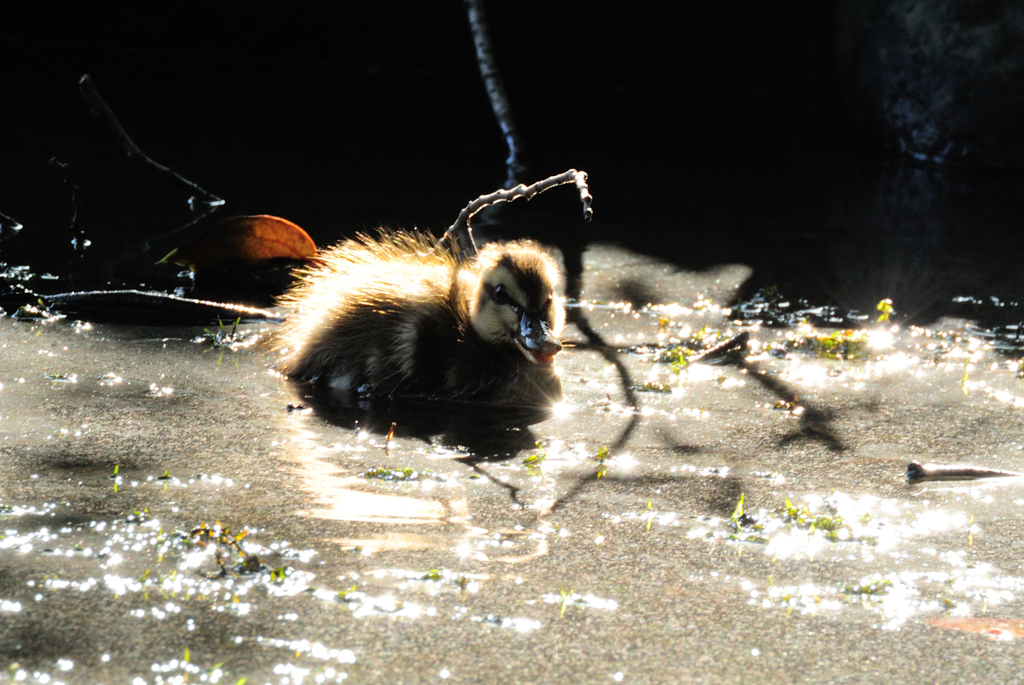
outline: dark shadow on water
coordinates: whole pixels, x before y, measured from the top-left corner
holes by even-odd
[[[820,442],[830,449],[839,452],[846,451],[846,447],[831,425],[831,410],[822,408],[797,395],[795,391],[778,378],[759,368],[756,364],[741,360],[739,366],[748,372],[748,376],[774,395],[780,401],[790,405],[792,412],[798,416],[799,426],[797,431],[784,437],[781,442],[785,444],[804,438]]]
[[[616,284],[616,299],[628,303],[637,309],[650,305],[667,304],[664,300],[662,294],[640,279],[636,278],[627,278]]]
[[[594,475],[576,481],[568,491],[551,506],[549,513],[567,507],[585,491],[591,488],[604,488],[612,490],[625,487],[630,493],[649,493],[656,490],[658,503],[657,509],[674,508],[685,515],[701,515],[728,518],[732,515],[745,488],[745,480],[742,476],[730,475],[726,477],[688,474],[666,476],[650,475],[609,474],[599,479]]]
[[[642,418],[640,412],[640,402],[634,390],[634,382],[617,350],[613,349],[591,325],[584,310],[578,306],[567,310],[567,322],[576,326],[586,339],[586,344],[577,347],[597,350],[607,362],[615,367],[626,402],[632,411],[629,421],[620,434],[611,444],[610,449],[614,451],[622,448],[638,427]],[[583,275],[583,254],[589,242],[585,231],[577,228],[566,231],[558,243],[562,252],[565,271],[565,296],[572,300],[579,300],[582,291]]]
[[[672,436],[666,432],[662,432],[657,435],[664,445],[675,455],[682,456],[699,454],[705,450],[699,446],[682,443],[680,443]]]
[[[376,436],[386,437],[394,424],[394,437],[416,440],[469,454],[462,461],[472,463],[509,458],[521,450],[532,448],[538,439],[530,427],[552,417],[550,408],[491,408],[464,403],[408,400],[368,400],[360,398],[354,393],[338,391],[318,384],[293,382],[293,388],[304,404],[329,424],[351,431],[366,431]]]

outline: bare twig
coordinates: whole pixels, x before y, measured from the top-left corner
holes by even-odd
[[[11,217],[0,212],[0,240],[4,240],[11,237],[21,231],[23,225]]]
[[[509,189],[518,184],[526,171],[518,132],[515,126],[502,81],[493,57],[488,27],[482,0],[465,0],[465,6],[473,38],[478,65],[492,108],[509,150],[509,154],[505,162],[507,175],[504,187]]]
[[[283,320],[273,312],[255,307],[188,298],[156,292],[149,292],[134,290],[68,292],[41,296],[50,305],[64,304],[74,312],[108,320],[128,319],[133,321],[149,317],[158,318],[161,322],[178,321],[193,322],[202,320],[214,322],[219,320],[264,321],[278,324]]]
[[[721,361],[727,357],[731,352],[746,350],[749,340],[749,332],[745,331],[737,335],[724,341],[719,343],[688,359],[688,363],[716,363]]]
[[[55,156],[48,161],[50,165],[59,169],[62,173],[65,187],[68,193],[71,205],[71,213],[69,231],[71,236],[70,241],[73,252],[68,258],[68,274],[73,288],[75,281],[75,253],[80,258],[84,257],[84,251],[88,244],[84,232],[79,226],[79,219],[81,212],[81,208],[78,197],[79,190],[72,176],[70,164],[60,162]]]
[[[463,208],[458,217],[439,242],[438,250],[450,249],[460,258],[473,258],[477,251],[470,224],[472,217],[488,206],[503,202],[509,202],[523,198],[529,200],[541,193],[554,187],[571,183],[576,184],[583,207],[583,219],[588,222],[593,218],[592,199],[587,183],[587,173],[571,169],[563,173],[549,177],[529,186],[521,184],[509,189],[504,189],[479,197]]]
[[[393,442],[394,434],[397,423],[393,421],[389,430],[386,438],[384,447],[386,456],[390,457]]]
[[[80,206],[77,195],[79,189],[72,178],[70,164],[59,161],[55,156],[49,160],[49,164],[59,169],[63,176],[65,186],[69,195],[72,212],[70,219],[70,230],[73,236],[72,242],[76,250],[79,248],[74,239],[80,213]]]
[[[117,119],[112,111],[99,95],[89,75],[81,76],[79,83],[82,96],[90,107],[93,114],[105,121],[126,152],[128,156],[148,166],[154,170],[170,178],[187,190],[197,194],[189,198],[189,204],[192,209],[196,208],[197,196],[201,196],[201,202],[209,207],[216,207],[224,204],[225,200],[209,192],[171,169],[156,162],[145,154],[141,150],[128,135]]]

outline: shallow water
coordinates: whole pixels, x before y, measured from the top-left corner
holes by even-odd
[[[4,499],[0,600],[12,677],[18,681],[203,682],[471,682],[494,677],[511,682],[733,680],[747,674],[814,680],[906,677],[906,648],[976,655],[955,677],[983,668],[986,680],[1014,678],[1023,575],[1019,558],[1022,479],[906,486],[902,476],[910,459],[1022,471],[1020,351],[958,321],[923,328],[868,322],[849,359],[826,358],[805,343],[834,329],[765,327],[736,319],[722,304],[747,274],[737,267],[703,275],[664,269],[623,249],[596,246],[584,254],[583,299],[569,309],[613,347],[619,371],[571,326],[559,364],[567,400],[547,419],[500,420],[474,429],[442,415],[404,419],[400,411],[340,410],[274,375],[266,346],[216,347],[202,329],[106,326],[0,319],[5,364],[0,395]],[[727,364],[662,364],[663,347],[682,340],[698,344],[749,331],[750,353]],[[639,308],[607,299],[624,272],[656,279],[678,304]],[[243,552],[259,559],[247,572],[235,567],[240,551],[188,535],[202,523],[227,527]],[[915,660],[914,678],[952,679],[938,661]],[[272,326],[243,328],[263,343]]]

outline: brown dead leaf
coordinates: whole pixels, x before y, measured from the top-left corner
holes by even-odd
[[[254,215],[230,217],[220,222],[206,232],[171,252],[157,263],[174,263],[198,271],[230,263],[240,263],[253,265],[279,258],[299,260],[306,260],[314,256],[317,251],[315,243],[303,229],[291,221],[270,215]]]
[[[988,634],[995,637],[1009,634],[1017,638],[1024,637],[1024,620],[1016,619],[982,618],[978,617],[965,617],[961,618],[938,618],[925,620],[929,624],[941,628],[959,630],[974,633]]]

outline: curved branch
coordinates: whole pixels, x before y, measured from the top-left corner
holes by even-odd
[[[455,222],[448,228],[438,245],[438,250],[450,249],[460,258],[473,258],[477,251],[470,224],[472,217],[487,207],[502,202],[509,202],[524,198],[528,200],[543,192],[557,186],[573,183],[577,188],[583,208],[584,221],[590,222],[593,216],[592,199],[587,182],[587,173],[570,168],[565,172],[547,178],[528,186],[521,184],[509,189],[504,189],[480,196],[463,208]]]

